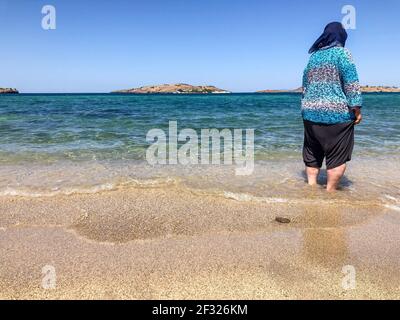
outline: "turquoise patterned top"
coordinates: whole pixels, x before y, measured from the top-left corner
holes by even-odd
[[[339,46],[318,50],[311,55],[309,62],[304,72],[303,79],[302,116],[305,121],[306,120],[318,123],[331,124],[347,122],[354,120],[354,115],[350,108],[355,107],[361,107],[362,103],[362,99],[357,70],[349,50]]]

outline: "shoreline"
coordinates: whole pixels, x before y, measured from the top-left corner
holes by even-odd
[[[4,299],[84,299],[118,299],[122,298],[141,299],[273,299],[306,299],[399,298],[400,236],[397,231],[400,220],[397,212],[384,207],[335,204],[322,204],[315,208],[299,203],[276,203],[244,202],[207,195],[201,195],[175,187],[147,189],[133,188],[90,194],[56,196],[49,198],[4,197],[0,198],[0,235],[1,239],[0,296]],[[354,265],[357,271],[357,289],[348,291],[341,288],[342,268],[346,265]],[[41,268],[46,265],[53,265],[57,274],[57,288],[45,290],[41,286]],[[277,215],[291,218],[290,224],[280,224],[274,220]]]

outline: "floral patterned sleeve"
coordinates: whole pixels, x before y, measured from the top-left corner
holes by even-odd
[[[345,49],[340,57],[339,68],[341,75],[343,86],[344,92],[347,98],[349,107],[362,107],[362,98],[361,89],[358,76],[357,70],[351,54],[349,50]]]

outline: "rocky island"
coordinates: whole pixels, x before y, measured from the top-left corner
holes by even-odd
[[[160,93],[164,94],[168,93],[179,94],[219,94],[230,93],[230,92],[216,87],[207,85],[205,86],[195,86],[187,84],[180,83],[178,84],[166,84],[160,85],[146,86],[135,88],[130,89],[113,91],[112,93],[137,94],[145,94]]]
[[[283,90],[275,89],[268,89],[257,91],[255,92],[258,93],[301,93],[302,91],[302,87],[295,89],[287,89],[289,90],[281,89]]]
[[[17,94],[19,93],[17,89],[13,88],[0,88],[0,94]]]
[[[366,85],[368,86],[362,86],[361,89],[362,92],[369,92],[373,93],[384,92],[400,92],[400,88],[399,87],[391,86],[370,86]]]
[[[386,93],[393,92],[399,92],[400,94],[400,89],[399,87],[391,86],[370,86],[366,85],[368,86],[361,86],[361,91],[364,93],[371,93],[388,92]],[[300,87],[296,89],[283,90],[279,90],[269,89],[258,91],[255,93],[301,93],[302,91],[302,87]]]

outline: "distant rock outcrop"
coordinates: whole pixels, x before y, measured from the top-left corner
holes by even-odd
[[[399,87],[389,86],[361,86],[361,91],[365,93],[370,93],[389,92],[400,92],[400,88]],[[290,90],[277,90],[269,89],[258,91],[256,92],[259,93],[302,93],[302,87],[299,88]]]
[[[400,92],[400,88],[399,87],[391,86],[362,86],[361,88],[362,92],[370,92],[374,93],[381,92]]]
[[[302,87],[295,89],[284,90],[267,89],[258,91],[255,93],[301,93],[302,91]]]
[[[221,89],[214,86],[195,86],[187,84],[180,83],[178,84],[168,84],[148,86],[144,86],[142,87],[123,90],[113,91],[112,93],[140,94],[159,93],[164,93],[185,94],[206,94],[213,93],[211,94],[225,93],[229,93],[231,92]]]
[[[19,93],[17,89],[13,88],[0,88],[0,94],[17,94]]]

